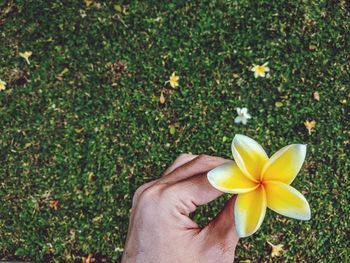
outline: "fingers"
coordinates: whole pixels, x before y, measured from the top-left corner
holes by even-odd
[[[159,183],[166,183],[175,182],[203,173],[205,173],[214,168],[228,161],[229,160],[223,159],[225,158],[216,157],[205,155],[199,155],[188,162],[179,167],[174,170],[167,176],[161,179]]]
[[[239,239],[235,229],[233,209],[236,198],[234,195],[226,204],[220,213],[203,229],[197,234],[196,239],[202,241],[203,246],[203,250],[207,258],[218,257],[219,254],[220,262],[233,262],[235,255],[235,250]]]
[[[172,172],[179,167],[196,158],[199,155],[185,154],[181,154],[166,170],[163,174],[162,177],[164,177],[168,175]]]
[[[168,187],[168,191],[172,194],[175,201],[176,208],[183,214],[188,215],[195,210],[197,206],[206,204],[210,202],[223,194],[223,192],[217,190],[211,186],[207,178],[206,173],[201,173],[203,174],[193,176],[185,180],[175,183]]]
[[[199,155],[185,154],[181,154],[166,170],[163,174],[162,177],[166,177],[179,167],[196,158]],[[138,200],[141,194],[147,189],[153,185],[155,185],[161,179],[157,179],[150,182],[144,184],[139,187],[136,191],[133,197],[132,204],[132,206],[135,206],[135,204]]]
[[[236,245],[238,241],[238,236],[236,230],[234,219],[234,206],[236,199],[236,195],[231,197],[219,214],[201,231],[216,240],[213,242],[218,242],[218,240],[224,241],[235,242]]]
[[[199,156],[188,154],[183,154],[178,157],[170,167],[166,170],[164,174],[161,178],[145,184],[138,188],[134,195],[133,202],[133,207],[138,200],[143,192],[147,189],[157,184],[174,184],[182,180],[193,177],[195,175],[202,174],[228,161],[228,160],[218,157],[214,157],[206,155],[199,155]],[[192,183],[191,181],[183,184],[187,185],[198,184],[205,185],[203,189],[207,188],[212,191],[207,191],[207,194],[216,193],[215,197],[206,203],[216,198],[219,195],[223,194],[209,185],[205,174],[201,179],[194,178]],[[194,186],[192,189],[198,188],[198,186]],[[196,196],[202,193],[197,193]],[[200,202],[198,205],[202,204]]]

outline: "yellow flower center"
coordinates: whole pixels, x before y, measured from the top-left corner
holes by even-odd
[[[265,72],[265,66],[263,65],[259,65],[261,66],[257,66],[255,70],[257,72],[255,73],[261,74]]]
[[[177,76],[171,76],[170,82],[175,83],[177,82]]]

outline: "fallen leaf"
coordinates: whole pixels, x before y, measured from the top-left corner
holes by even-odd
[[[50,208],[55,209],[53,210],[57,210],[59,201],[57,200],[50,200]]]
[[[319,101],[320,100],[320,96],[318,92],[316,90],[313,94],[315,100]]]
[[[159,100],[161,104],[164,104],[165,103],[165,99],[163,91],[161,91],[161,94]]]
[[[283,105],[283,103],[281,102],[275,102],[275,106],[278,107],[282,107]]]
[[[83,128],[79,128],[81,129],[77,128],[75,130],[76,133],[80,133],[85,129]]]
[[[317,45],[311,43],[310,45],[309,43],[309,49],[311,50],[315,50],[317,47]]]
[[[114,7],[115,11],[121,13],[122,12],[122,8],[121,5],[117,4],[115,4]]]
[[[171,124],[169,127],[169,131],[171,135],[174,135],[176,131],[175,125]]]

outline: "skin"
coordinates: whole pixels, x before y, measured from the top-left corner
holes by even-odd
[[[129,228],[123,256],[122,263],[154,263],[161,262],[176,263],[180,262],[185,263],[209,263],[213,262],[230,263],[234,261],[235,250],[238,240],[234,222],[233,208],[235,200],[235,196],[228,201],[222,211],[205,227],[201,228],[189,218],[189,214],[195,211],[196,207],[208,203],[222,195],[223,193],[213,188],[208,182],[206,172],[228,161],[222,158],[203,155],[198,156],[187,154],[182,154],[175,161],[164,173],[161,178],[145,184],[138,188],[134,196]]]

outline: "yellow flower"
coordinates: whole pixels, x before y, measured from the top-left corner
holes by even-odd
[[[177,77],[174,71],[170,77],[169,81],[168,81],[170,84],[172,88],[174,88],[178,86],[179,85],[178,81],[179,79],[178,75]]]
[[[232,142],[232,151],[235,162],[230,161],[211,170],[207,175],[208,179],[212,186],[221,191],[227,193],[238,194],[234,209],[234,213],[237,232],[240,237],[247,237],[257,231],[261,225],[263,221],[267,207],[276,212],[282,215],[301,220],[309,220],[311,216],[310,208],[308,203],[304,196],[290,185],[300,170],[304,161],[306,154],[306,145],[298,144],[289,145],[281,149],[269,158],[260,144],[248,137],[243,135],[236,135]]]
[[[93,4],[93,0],[84,0],[85,3],[87,7],[88,7]]]
[[[282,252],[283,254],[284,249],[283,251],[283,246],[282,244],[274,245],[268,241],[267,242],[272,248],[271,253],[271,257],[279,256]]]
[[[26,51],[23,53],[19,53],[20,56],[25,59],[28,64],[30,64],[29,59],[29,58],[32,54],[32,52],[30,51]]]
[[[267,62],[262,65],[254,65],[253,63],[253,68],[250,70],[254,72],[254,77],[256,78],[261,77],[265,77],[267,72],[271,71],[270,70],[268,66],[267,68],[268,62]]]
[[[272,248],[271,251],[271,257],[276,257],[277,255],[277,257],[281,254],[282,254],[284,250],[283,251],[283,246],[282,244],[276,245],[273,244],[268,241],[267,242],[271,247]]]
[[[6,82],[5,82],[0,79],[0,91],[2,91],[6,89]]]
[[[310,121],[306,120],[304,123],[305,126],[308,131],[308,132],[310,136],[312,131],[313,132],[315,128],[316,124],[316,121],[314,120]]]

